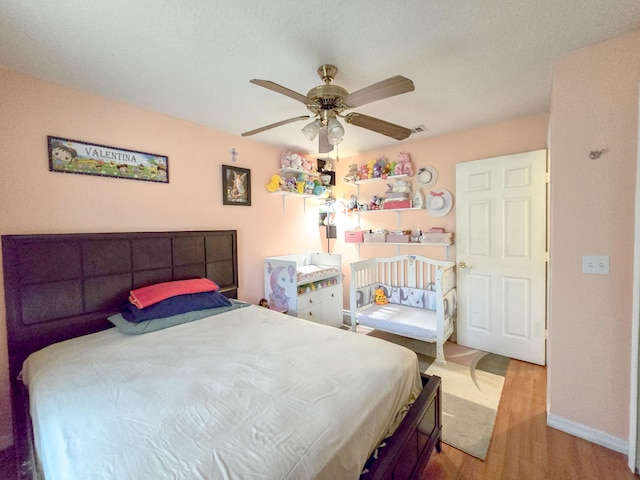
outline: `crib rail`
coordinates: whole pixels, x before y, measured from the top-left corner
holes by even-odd
[[[402,255],[393,257],[381,258],[371,258],[351,263],[350,306],[352,331],[356,331],[357,326],[358,310],[372,303],[372,292],[381,284],[397,287],[404,287],[435,291],[435,297],[437,317],[437,361],[444,364],[444,354],[443,347],[444,343],[452,334],[455,328],[456,306],[456,279],[454,262],[436,260],[416,255]]]
[[[415,255],[405,255],[396,257],[380,258],[372,258],[351,263],[352,285],[358,288],[377,283],[382,283],[397,286],[426,289],[430,286],[435,287],[438,272],[442,272],[446,292],[455,286],[455,262],[441,261]]]

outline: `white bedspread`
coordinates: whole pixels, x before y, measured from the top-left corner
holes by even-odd
[[[370,337],[311,323],[255,306],[251,306],[168,329],[137,336],[126,336],[114,329],[56,344],[30,356],[24,365],[23,378],[29,388],[37,451],[47,480],[132,479],[357,479],[364,463],[379,441],[401,421],[397,413],[420,392],[417,356],[408,349]]]

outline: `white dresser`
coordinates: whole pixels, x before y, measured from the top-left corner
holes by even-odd
[[[343,299],[341,261],[341,255],[321,253],[308,253],[266,258],[264,267],[265,283],[265,297],[273,309],[285,311],[290,315],[314,322],[341,328],[343,324]]]

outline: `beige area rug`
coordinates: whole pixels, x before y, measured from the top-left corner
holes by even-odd
[[[442,380],[442,402],[443,442],[453,447],[485,461],[491,439],[509,361],[506,357],[460,346],[451,342],[445,343],[445,353],[446,365],[435,364],[435,345],[383,332],[372,330],[366,334],[405,346],[418,354],[421,371],[430,375],[438,375]]]

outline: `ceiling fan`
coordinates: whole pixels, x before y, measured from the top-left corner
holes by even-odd
[[[250,136],[272,128],[298,121],[313,118],[313,121],[305,126],[302,131],[311,142],[319,135],[319,153],[328,153],[343,140],[344,130],[337,117],[343,118],[346,123],[364,128],[398,140],[407,139],[411,133],[410,129],[376,118],[359,113],[347,111],[360,106],[389,97],[413,91],[414,87],[413,81],[398,75],[387,79],[351,93],[337,85],[331,84],[337,72],[337,67],[327,64],[318,68],[317,72],[324,83],[311,89],[306,96],[270,81],[253,78],[250,82],[286,96],[303,103],[312,114],[294,117],[271,124],[243,133],[242,136]]]

